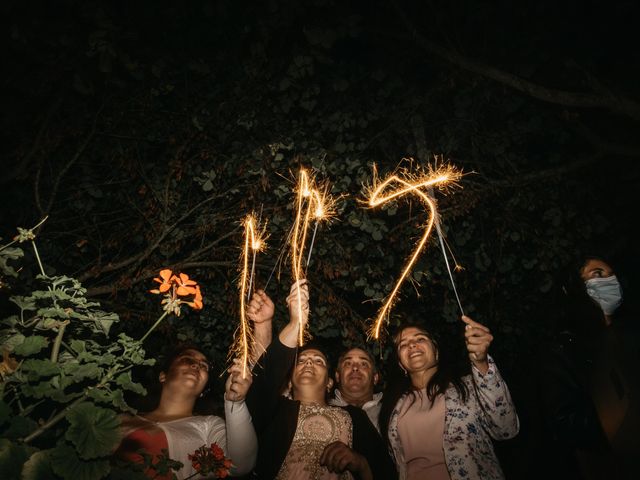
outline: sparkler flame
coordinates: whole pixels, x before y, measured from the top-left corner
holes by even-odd
[[[426,173],[412,173],[404,168],[396,174],[392,174],[382,181],[378,179],[376,165],[373,169],[374,181],[368,195],[367,202],[370,207],[376,207],[407,194],[415,194],[427,206],[430,214],[425,230],[391,292],[378,312],[377,316],[368,333],[370,338],[379,339],[384,321],[388,316],[401,286],[409,274],[426,244],[432,231],[438,215],[436,201],[428,194],[422,189],[429,191],[436,186],[442,190],[454,186],[459,186],[457,182],[462,176],[462,172],[451,165],[443,165],[436,168],[429,166]]]
[[[244,244],[241,263],[240,292],[240,324],[236,332],[234,342],[231,350],[229,354],[229,359],[239,357],[242,363],[242,378],[245,379],[249,369],[249,360],[251,357],[253,345],[253,335],[251,327],[251,323],[247,317],[246,310],[248,301],[252,292],[253,280],[255,268],[255,261],[258,252],[264,250],[266,237],[266,226],[260,226],[253,213],[246,216],[243,221],[244,229]],[[252,255],[252,264],[250,269],[249,262],[249,256]]]
[[[304,279],[306,275],[302,265],[309,227],[311,220],[315,220],[314,231],[305,267],[309,264],[318,224],[322,221],[327,221],[335,212],[335,201],[329,194],[329,183],[318,184],[312,176],[302,167],[299,174],[296,190],[296,214],[290,242],[291,246],[292,273],[294,282]],[[303,346],[305,334],[304,328],[300,324],[299,335],[299,345]],[[302,319],[302,304],[298,300],[298,319]],[[301,293],[298,288],[298,296]]]

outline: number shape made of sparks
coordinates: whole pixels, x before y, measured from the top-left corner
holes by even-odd
[[[242,363],[242,379],[246,378],[247,373],[249,366],[249,360],[253,346],[253,337],[250,323],[246,311],[248,298],[251,293],[255,264],[256,254],[264,248],[264,237],[265,227],[260,229],[254,215],[250,214],[243,220],[244,230],[244,245],[242,255],[242,259],[240,283],[240,325],[236,332],[236,337],[234,341],[234,345],[230,353],[230,357],[234,357],[239,356]],[[249,256],[251,252],[253,258],[251,267],[249,264]]]
[[[395,174],[390,175],[382,182],[377,181],[376,169],[374,165],[374,184],[370,191],[367,202],[370,207],[376,207],[406,194],[415,194],[429,209],[429,218],[425,230],[404,268],[400,277],[378,312],[375,320],[368,331],[369,338],[379,339],[384,319],[388,316],[398,292],[401,286],[409,274],[426,244],[433,229],[437,216],[436,201],[421,189],[429,189],[435,186],[443,187],[448,184],[456,184],[463,174],[453,166],[446,165],[422,175],[409,174],[405,171],[403,177]]]
[[[327,193],[328,188],[322,193],[317,189],[313,178],[311,178],[305,169],[301,169],[298,178],[296,200],[296,213],[291,240],[291,253],[292,273],[295,284],[306,277],[303,267],[304,250],[308,234],[309,226],[312,217],[315,218],[317,227],[317,222],[327,217],[330,209],[329,204],[331,200]],[[299,345],[302,346],[304,342],[304,329],[302,323],[302,306],[299,297],[297,303],[299,324]],[[301,289],[297,289],[298,297]]]

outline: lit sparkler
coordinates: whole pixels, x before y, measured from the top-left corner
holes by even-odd
[[[462,172],[451,165],[445,165],[435,168],[429,167],[426,173],[412,173],[405,169],[396,174],[389,175],[385,180],[380,182],[377,176],[377,171],[374,164],[374,180],[368,196],[367,201],[370,207],[376,207],[406,194],[416,194],[428,208],[430,215],[423,234],[406,264],[398,280],[379,311],[376,318],[369,331],[369,337],[379,339],[384,319],[387,318],[400,288],[412,269],[428,240],[438,216],[435,199],[423,191],[424,188],[428,191],[438,186],[441,190],[451,186],[458,186],[457,181],[462,177]]]
[[[260,227],[258,222],[253,214],[249,214],[243,221],[244,229],[244,245],[242,255],[242,259],[240,285],[240,325],[236,332],[234,343],[230,353],[229,357],[240,357],[242,364],[242,378],[246,378],[251,351],[253,347],[253,337],[250,323],[246,313],[247,303],[252,293],[256,257],[258,252],[263,250],[265,246],[266,233],[266,226]],[[252,255],[251,268],[249,265],[249,256]]]
[[[296,198],[296,214],[290,242],[291,246],[292,279],[296,282],[305,278],[304,268],[309,264],[317,230],[318,224],[329,219],[335,212],[335,201],[329,194],[329,185],[326,183],[320,186],[316,184],[315,179],[309,175],[305,169],[301,169],[298,178]],[[303,269],[304,250],[308,235],[309,225],[313,218],[316,222],[305,266]],[[304,330],[300,324],[299,335],[299,346],[304,343]],[[298,316],[300,323],[302,319],[302,304],[298,301]],[[298,289],[298,295],[300,295],[300,289]]]

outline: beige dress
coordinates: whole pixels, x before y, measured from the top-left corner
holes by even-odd
[[[350,415],[342,408],[314,404],[308,405],[301,404],[298,419],[296,431],[291,446],[276,478],[280,480],[349,480],[353,478],[348,471],[341,474],[332,473],[325,467],[320,465],[319,460],[326,446],[336,441],[340,441],[352,448],[352,423]]]

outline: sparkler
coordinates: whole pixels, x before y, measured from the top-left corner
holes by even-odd
[[[462,177],[462,172],[451,165],[445,165],[435,168],[429,167],[426,173],[411,173],[404,168],[400,173],[389,175],[382,183],[378,180],[376,168],[374,164],[374,181],[369,193],[367,201],[370,207],[375,207],[407,194],[416,194],[428,208],[430,215],[423,234],[406,264],[398,280],[379,311],[375,320],[368,333],[370,338],[379,339],[384,319],[388,316],[401,285],[408,276],[427,242],[432,231],[438,220],[437,206],[434,198],[423,191],[424,188],[431,192],[434,186],[444,189],[450,186],[458,186],[457,181]]]
[[[303,267],[304,250],[307,239],[309,226],[311,219],[315,219],[315,226],[305,266],[309,265],[318,225],[321,221],[326,220],[334,213],[335,202],[329,194],[329,187],[327,183],[318,187],[314,178],[309,176],[305,169],[301,169],[298,178],[296,200],[296,214],[290,242],[291,247],[292,272],[294,283],[306,277]],[[304,344],[304,330],[300,324],[299,335],[299,345]],[[298,316],[300,323],[302,320],[302,305],[298,298]],[[300,295],[300,289],[297,294]]]
[[[260,227],[257,220],[253,214],[249,214],[243,221],[244,229],[244,245],[242,255],[242,269],[240,281],[240,325],[236,332],[234,344],[230,352],[229,358],[240,357],[242,364],[242,379],[246,378],[251,350],[253,347],[253,338],[250,321],[247,317],[246,312],[247,303],[250,298],[252,291],[256,257],[258,252],[264,250],[266,235],[265,237],[266,226]],[[252,254],[251,269],[249,266],[249,255]]]

